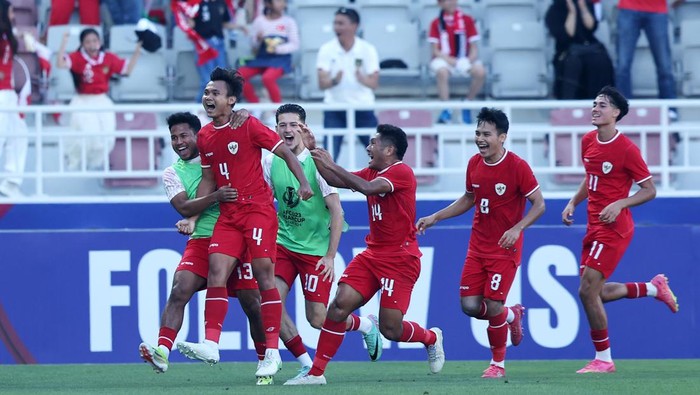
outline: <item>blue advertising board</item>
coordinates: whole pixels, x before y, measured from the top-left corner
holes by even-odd
[[[88,204],[0,206],[0,243],[3,253],[0,274],[0,363],[118,363],[138,361],[137,345],[142,341],[156,343],[161,312],[186,240],[173,229],[178,216],[167,203]],[[633,210],[638,226],[631,245],[610,282],[647,281],[657,273],[666,273],[682,307],[678,314],[672,314],[665,305],[651,298],[623,300],[606,305],[614,356],[618,358],[700,358],[700,346],[693,342],[681,342],[699,331],[700,306],[695,281],[700,278],[699,214],[694,209],[698,199],[659,199]],[[585,207],[578,208],[576,215],[577,226],[568,229],[559,223],[565,200],[548,200],[548,213],[526,233],[521,267],[507,303],[521,303],[527,307],[524,323],[525,339],[520,346],[508,350],[508,359],[586,359],[593,355],[588,328],[577,294],[580,249],[585,229]],[[470,233],[471,213],[440,224],[419,239],[423,255],[421,277],[416,285],[407,318],[426,327],[438,326],[443,329],[448,360],[489,359],[485,322],[466,317],[459,307],[459,279]],[[244,314],[233,298],[221,342],[223,361],[254,361],[255,353]],[[344,209],[351,229],[342,236],[335,271],[339,275],[352,257],[363,249],[367,226],[367,209],[364,202],[344,202]],[[187,308],[179,340],[200,341],[203,337],[203,293],[199,292]],[[294,287],[286,303],[308,349],[315,349],[319,333],[304,320],[303,295]],[[386,341],[383,360],[424,360],[426,355],[420,344],[399,344]],[[361,335],[349,333],[335,360],[367,360]],[[443,201],[419,201],[418,216],[426,215],[450,203]],[[376,296],[359,311],[363,316],[379,310]],[[173,354],[172,361],[185,360],[177,353]],[[283,352],[284,359],[292,359],[291,354]]]

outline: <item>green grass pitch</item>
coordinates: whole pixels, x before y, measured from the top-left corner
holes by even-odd
[[[391,394],[410,395],[492,393],[534,394],[700,394],[700,360],[616,360],[617,372],[612,374],[580,375],[574,373],[587,361],[507,361],[507,379],[480,379],[481,371],[487,367],[485,361],[448,361],[439,375],[429,375],[427,362],[331,362],[326,373],[328,385],[316,387],[282,387],[282,382],[296,374],[297,362],[285,362],[272,387],[256,387],[254,375],[255,363],[223,363],[213,366],[195,363],[173,363],[166,374],[157,375],[145,364],[33,365],[0,365],[0,394],[36,394],[40,393],[63,394],[100,394],[104,393],[123,394],[203,394],[207,393],[276,394]]]

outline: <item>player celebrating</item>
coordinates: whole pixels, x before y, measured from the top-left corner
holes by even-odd
[[[522,340],[522,318],[525,308],[519,304],[503,308],[521,260],[523,237],[522,231],[533,223],[544,213],[545,203],[538,183],[529,165],[522,159],[504,147],[509,125],[508,117],[499,109],[483,107],[478,115],[474,141],[480,151],[469,160],[466,173],[466,193],[447,207],[429,216],[419,219],[416,226],[420,234],[441,220],[461,215],[476,205],[467,255],[464,263],[460,285],[461,306],[464,313],[475,318],[489,321],[487,332],[492,355],[490,365],[483,373],[482,378],[497,378],[505,376],[505,358],[508,330],[510,326],[512,344],[517,346]],[[533,206],[523,218],[526,200]]]
[[[321,177],[311,156],[301,140],[301,127],[306,123],[306,111],[298,104],[283,104],[276,112],[277,131],[284,142],[298,158],[314,192],[314,197],[306,201],[300,201],[295,193],[299,183],[281,159],[273,155],[267,156],[263,163],[264,176],[278,202],[277,260],[275,264],[276,283],[283,303],[283,311],[280,336],[291,353],[298,359],[302,366],[295,379],[304,375],[311,369],[312,363],[296,327],[284,308],[284,302],[297,275],[300,279],[306,302],[306,318],[313,328],[321,329],[326,316],[326,309],[334,276],[334,260],[344,225],[343,214],[337,189],[331,186]],[[352,314],[347,319],[346,330],[358,330],[362,332],[370,357],[373,361],[380,358],[382,351],[382,341],[374,316],[362,317]]]
[[[562,222],[568,226],[574,222],[572,217],[576,206],[588,197],[588,224],[582,251],[579,296],[587,316],[596,353],[595,358],[576,373],[608,373],[616,371],[612,360],[607,327],[607,318],[603,303],[625,298],[654,297],[663,302],[675,313],[679,308],[676,298],[668,285],[668,279],[662,274],[656,275],[650,282],[626,283],[605,283],[618,264],[630,242],[634,231],[634,223],[629,208],[642,204],[653,199],[656,193],[651,174],[638,149],[631,140],[617,130],[616,125],[628,112],[628,101],[616,88],[605,86],[593,101],[592,124],[597,128],[583,136],[581,146],[581,159],[587,174],[578,190],[568,203],[562,213]],[[629,194],[633,181],[641,188],[630,197]]]
[[[282,158],[300,183],[297,193],[304,200],[310,199],[313,193],[297,158],[275,133],[253,117],[248,118],[241,127],[233,128],[229,125],[232,110],[241,94],[244,82],[237,70],[216,68],[212,73],[203,94],[202,103],[207,115],[213,120],[200,131],[197,143],[201,158],[202,178],[198,188],[197,197],[212,193],[217,187],[230,186],[238,191],[237,201],[220,203],[221,214],[214,229],[209,250],[209,268],[205,312],[205,340],[201,343],[179,342],[178,349],[188,357],[216,364],[219,359],[218,343],[228,306],[226,281],[247,248],[252,258],[252,269],[259,286],[261,297],[261,312],[266,335],[266,353],[256,372],[257,377],[274,376],[281,367],[281,360],[278,349],[279,333],[282,310],[280,295],[275,286],[273,260],[276,256],[277,223],[271,190],[263,178],[261,162],[261,149],[266,149]]]
[[[440,373],[445,361],[442,332],[439,328],[424,329],[416,323],[402,320],[408,308],[413,287],[420,274],[420,252],[416,238],[416,230],[414,225],[416,201],[416,180],[411,168],[401,161],[408,146],[406,134],[399,127],[383,124],[377,127],[377,132],[368,145],[369,164],[367,168],[351,173],[336,165],[328,152],[316,146],[312,132],[303,125],[302,132],[305,146],[309,149],[320,173],[329,184],[341,188],[353,189],[367,196],[370,232],[366,239],[367,249],[352,259],[340,279],[336,296],[330,305],[321,332],[312,368],[307,375],[288,381],[284,385],[322,385],[327,383],[323,374],[328,363],[336,353],[344,338],[347,319],[351,312],[363,305],[380,289],[381,293],[379,320],[380,332],[389,340],[403,342],[419,342],[426,345],[431,373]]]
[[[185,219],[178,221],[177,226],[182,233],[191,234],[181,260],[175,272],[171,292],[162,315],[157,348],[143,342],[139,347],[140,355],[158,373],[166,372],[169,365],[168,358],[176,337],[182,325],[184,308],[196,292],[206,288],[207,275],[209,269],[208,250],[214,225],[219,215],[218,202],[227,202],[236,201],[237,191],[227,186],[223,186],[216,191],[203,197],[195,198],[198,186],[202,176],[201,165],[196,143],[197,133],[201,127],[199,119],[194,114],[182,112],[173,114],[167,118],[170,131],[172,147],[179,157],[176,163],[165,169],[163,177],[166,193],[172,205]],[[260,297],[257,284],[252,275],[250,263],[246,263],[228,279],[228,296],[237,296],[250,323],[251,335],[256,343],[256,348],[264,346],[265,336],[260,315]],[[249,114],[241,109],[234,117],[234,124],[241,125]]]

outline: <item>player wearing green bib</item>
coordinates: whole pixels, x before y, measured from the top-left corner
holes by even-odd
[[[237,191],[229,187],[223,187],[204,197],[196,198],[197,188],[202,177],[200,158],[196,143],[196,135],[201,127],[199,119],[191,113],[175,113],[168,117],[172,148],[180,158],[163,172],[163,180],[167,196],[174,208],[185,218],[177,223],[178,230],[182,233],[191,235],[174,276],[171,293],[167,302],[162,316],[157,348],[142,342],[139,348],[141,357],[152,366],[157,373],[164,373],[168,368],[168,358],[178,332],[182,325],[185,306],[196,292],[206,288],[209,267],[208,258],[208,248],[213,229],[219,215],[218,202],[237,200]],[[240,303],[250,322],[251,334],[258,346],[264,347],[265,336],[260,315],[260,297],[257,284],[253,277],[250,263],[245,263],[232,273],[227,286],[229,295],[238,297]],[[241,114],[237,114],[236,121],[241,122],[247,118],[247,112],[241,109]]]
[[[276,284],[283,304],[295,280],[298,275],[305,299],[306,317],[313,328],[320,329],[324,321],[331,288],[334,278],[334,260],[345,223],[337,189],[330,186],[320,175],[312,158],[302,142],[300,132],[306,118],[305,110],[297,104],[283,104],[276,112],[277,131],[283,141],[297,157],[314,193],[313,197],[305,201],[299,198],[296,192],[300,184],[282,159],[271,154],[263,160],[263,175],[278,203],[277,259],[275,265]],[[280,336],[285,345],[302,365],[298,377],[307,373],[312,363],[295,325],[284,308]],[[363,334],[372,360],[380,359],[382,347],[381,339],[374,316],[360,317],[354,314],[347,319],[347,330],[360,330]]]

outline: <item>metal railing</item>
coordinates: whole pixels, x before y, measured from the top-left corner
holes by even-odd
[[[119,104],[104,109],[61,105],[20,107],[12,110],[4,109],[0,111],[19,111],[25,114],[29,128],[30,153],[24,176],[23,196],[10,199],[0,197],[0,202],[127,201],[164,201],[160,179],[163,169],[176,158],[168,143],[169,136],[164,119],[168,114],[179,111],[201,112],[200,104]],[[529,162],[547,195],[569,194],[578,184],[559,181],[558,177],[580,174],[581,180],[584,172],[579,160],[579,135],[594,128],[589,124],[553,126],[550,121],[550,110],[590,108],[590,101],[529,101],[440,102],[434,101],[381,101],[366,107],[317,103],[303,103],[308,115],[307,122],[318,136],[346,135],[339,163],[352,171],[366,165],[365,149],[357,143],[356,135],[373,134],[374,130],[354,128],[354,109],[405,112],[410,118],[413,110],[429,111],[432,118],[444,108],[471,110],[472,124],[435,124],[423,127],[403,127],[414,143],[415,158],[408,159],[417,175],[431,178],[430,182],[419,187],[421,198],[450,198],[463,192],[464,174],[468,159],[477,152],[473,139],[474,121],[479,109],[485,105],[500,108],[509,116],[510,126],[507,147]],[[650,149],[658,149],[658,163],[649,165],[661,195],[700,196],[700,156],[693,156],[695,148],[700,146],[700,100],[680,99],[676,100],[632,100],[631,111],[639,108],[660,110],[660,116],[648,122],[625,126],[624,119],[618,127],[624,133],[638,133],[640,148],[645,159]],[[81,133],[53,121],[52,113],[68,114],[80,111],[141,112],[154,113],[159,119],[155,130],[119,130],[110,134]],[[74,172],[65,168],[65,138],[96,136],[124,139],[124,154],[125,170],[87,169],[85,145],[82,151],[82,167]],[[322,129],[322,113],[326,110],[343,110],[347,112],[348,129]],[[114,179],[128,180],[154,178],[153,187],[108,187],[94,180]],[[148,158],[138,158],[147,164],[144,169],[133,169],[134,154],[132,144],[137,139],[146,139]],[[569,136],[570,146],[567,150],[572,164],[561,166],[556,147],[557,136]],[[245,108],[254,113],[276,110],[275,103],[261,104],[240,104],[235,108]],[[432,138],[436,146],[435,152],[430,151],[431,158],[425,158],[423,145]],[[680,121],[671,122],[667,115],[670,108],[676,109],[680,115]],[[109,163],[110,152],[102,152],[105,163]],[[332,139],[328,138],[328,150],[332,151]],[[165,146],[159,153],[156,147],[164,142]],[[672,138],[679,140],[679,144],[671,146]],[[650,136],[659,144],[652,147]],[[0,179],[10,175],[0,171]]]

